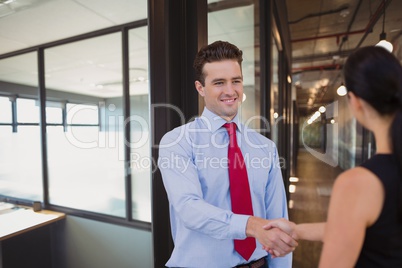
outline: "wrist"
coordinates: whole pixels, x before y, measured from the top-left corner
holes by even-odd
[[[246,226],[246,236],[249,237],[255,237],[255,218],[254,216],[250,216],[248,219]]]
[[[248,219],[246,227],[246,236],[248,237],[252,237],[256,238],[259,230],[263,230],[262,226],[263,226],[268,223],[268,220],[265,220],[254,216],[250,216]]]

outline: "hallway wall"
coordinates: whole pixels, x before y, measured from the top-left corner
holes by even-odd
[[[321,161],[305,150],[300,148],[298,155],[298,161],[297,176],[300,181],[292,183],[296,188],[295,192],[290,194],[289,209],[289,216],[290,220],[296,223],[300,223],[321,222],[326,220],[328,207],[333,184],[335,179],[342,171],[339,167],[333,167]],[[293,253],[293,268],[309,268],[318,267],[319,258],[322,247],[322,242],[299,241],[299,245]]]

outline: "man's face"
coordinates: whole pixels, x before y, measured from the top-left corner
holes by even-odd
[[[229,121],[237,114],[238,108],[242,101],[243,93],[243,79],[240,64],[235,60],[225,60],[221,61],[208,63],[204,64],[203,72],[205,75],[205,87],[198,81],[195,82],[196,88],[200,95],[204,97],[206,107],[212,112],[226,120]]]

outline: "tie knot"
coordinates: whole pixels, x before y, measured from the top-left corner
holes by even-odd
[[[228,132],[229,135],[232,135],[236,133],[236,124],[232,122],[233,123],[226,123],[222,126],[225,127]]]

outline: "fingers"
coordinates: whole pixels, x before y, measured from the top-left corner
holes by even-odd
[[[270,252],[272,258],[281,257],[280,253],[278,251],[274,250],[273,249],[271,254]]]
[[[287,234],[277,228],[271,228],[270,230],[264,231],[267,233],[265,241],[262,241],[264,246],[269,249],[272,250],[275,256],[284,256],[293,251],[298,244],[296,240],[295,240]]]
[[[272,257],[282,257],[295,250],[295,248],[298,244],[296,240],[292,236],[293,229],[297,225],[285,219],[267,220],[256,217],[252,218],[251,216],[248,223],[248,227],[247,231],[249,235],[255,237],[260,243],[263,247],[263,249],[270,253]]]
[[[263,249],[268,252],[271,256],[272,259],[279,257],[280,257],[280,253],[279,252],[275,250],[269,249],[263,246]]]
[[[278,219],[269,220],[268,224],[267,224],[262,227],[266,230],[267,230],[273,227],[281,228],[281,226],[286,226],[287,220],[282,218],[278,218]]]
[[[289,234],[291,234],[294,230],[294,223],[282,218],[280,219],[278,219],[270,220],[268,224],[263,226],[264,229],[267,230],[274,227],[282,229],[285,232]]]
[[[292,222],[282,218],[278,219],[270,220],[269,223],[263,226],[263,229],[268,230],[272,228],[278,228],[287,233],[287,234],[295,239],[298,239],[296,232],[296,224]]]

